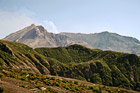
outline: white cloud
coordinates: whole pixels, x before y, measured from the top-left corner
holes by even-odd
[[[58,33],[59,33],[59,32],[57,28],[57,27],[53,21],[50,21],[47,20],[43,21],[43,26],[46,27],[49,32]]]
[[[17,31],[35,22],[31,17],[23,15],[24,14],[20,14],[16,12],[9,12],[0,10],[0,38],[4,38],[5,36],[9,34]]]
[[[46,20],[41,22],[37,20],[34,18],[35,14],[35,13],[32,12],[25,9],[21,9],[21,10],[14,12],[12,12],[0,10],[0,39],[1,39],[10,34],[19,30],[23,29],[25,27],[30,25],[34,23],[34,24],[38,25],[39,24],[43,25],[49,32],[58,33],[58,31],[56,25],[55,26],[54,22]]]

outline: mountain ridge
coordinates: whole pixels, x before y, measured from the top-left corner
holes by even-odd
[[[97,33],[93,34],[89,34],[75,33],[61,33],[59,34],[65,35],[73,39],[74,40],[80,40],[88,43],[96,48],[106,50],[111,50],[121,52],[129,53],[133,53],[139,55],[140,55],[140,50],[139,52],[140,47],[140,45],[139,47],[140,41],[137,39],[132,37],[124,36],[120,35],[116,33],[111,33],[106,31],[106,32]]]
[[[75,44],[79,44],[93,49],[96,48],[104,50],[109,50],[121,52],[127,53],[131,53],[135,54],[140,55],[140,41],[137,39],[132,37],[124,36],[120,35],[116,33],[112,33],[107,31],[99,33],[86,34],[80,33],[68,33],[64,32],[57,34],[51,33],[46,30],[43,26],[37,26],[34,24],[32,24],[32,25],[21,30],[17,32],[11,34],[5,37],[3,40],[7,40],[17,42],[23,43],[33,48],[46,47],[58,47],[69,46]]]
[[[58,34],[66,34],[64,33],[71,34],[78,34],[89,35],[92,34],[90,35],[97,34],[106,33],[111,34],[115,34],[121,36],[130,38],[135,39],[140,42],[140,40],[134,37],[130,36],[121,35],[117,33],[108,31],[100,31],[102,32],[90,33],[81,33],[77,32],[79,33],[66,32],[61,32]]]

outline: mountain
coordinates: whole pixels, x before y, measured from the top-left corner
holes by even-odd
[[[78,79],[98,84],[101,84],[109,86],[113,86],[128,89],[132,89],[138,91],[140,91],[140,57],[134,54],[130,54],[111,51],[104,51],[97,49],[90,49],[80,45],[75,44],[67,47],[47,48],[39,48],[33,49],[31,48],[26,45],[20,43],[7,41],[0,40],[0,71],[6,75],[9,76],[18,78],[16,77],[18,76],[13,74],[19,73],[20,74],[22,70],[23,70],[29,73],[35,73],[35,75],[31,74],[30,78],[34,80],[37,74],[45,74],[59,76]],[[23,78],[19,76],[22,80],[28,81],[25,76]],[[41,76],[36,79],[39,80],[45,80],[45,79],[40,78],[44,76]],[[45,84],[51,84],[48,80],[44,81],[48,83]],[[66,85],[65,88],[69,89]],[[35,80],[33,84],[37,81]],[[11,74],[9,73],[12,72]],[[41,84],[43,83],[38,83]]]
[[[140,41],[135,38],[132,37],[122,36],[118,34],[114,33],[111,33],[106,31],[104,32],[92,34],[88,34],[76,33],[60,33],[61,35],[65,35],[74,40],[84,41],[85,42],[89,44],[95,48],[106,50],[110,50],[122,52],[128,53],[132,53],[135,54],[140,55]]]
[[[56,34],[48,32],[43,26],[37,26],[33,24],[32,25],[25,28],[21,30],[11,34],[5,37],[3,40],[5,40],[17,42],[23,43],[33,48],[46,47],[51,47],[49,48],[56,47],[60,47],[67,46],[75,44],[83,45],[83,46],[94,49],[95,48],[101,49],[104,50],[109,50],[116,51],[120,52],[129,53],[140,55],[140,41],[135,38],[132,37],[122,36],[118,34],[114,33],[107,32],[107,31],[99,33],[91,34],[73,33],[62,33]]]
[[[75,41],[68,37],[64,35],[50,33],[42,26],[37,26],[33,24],[32,25],[21,30],[11,34],[4,38],[3,40],[5,40],[17,42],[23,43],[33,48],[42,47],[53,47],[64,46],[68,46],[74,44],[79,44],[83,45],[87,47],[94,48],[85,42],[81,41]]]

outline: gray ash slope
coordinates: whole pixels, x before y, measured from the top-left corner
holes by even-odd
[[[118,51],[120,52],[131,53],[135,54],[140,55],[140,41],[135,38],[126,36],[122,36],[118,34],[115,33],[111,33],[106,31],[101,33],[90,34],[74,33],[61,33],[61,35],[65,35],[73,39],[74,40],[78,40],[83,41],[89,44],[95,48],[106,50]]]
[[[56,47],[67,46],[75,44],[78,44],[91,48],[93,47],[91,46],[85,42],[81,41],[77,41],[73,40],[70,38],[64,35],[51,33],[46,30],[43,26],[37,26],[33,24],[31,26],[25,27],[25,28],[21,30],[11,34],[5,37],[3,40],[5,40],[17,42],[23,43],[33,48],[44,47]]]

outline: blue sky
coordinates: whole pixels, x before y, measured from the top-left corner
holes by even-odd
[[[0,0],[0,38],[2,38],[9,34],[28,26],[33,23],[39,25],[43,25],[48,31],[56,33],[63,32],[85,33],[95,33],[105,31],[114,32],[122,35],[135,37],[136,38],[140,40],[140,0]]]

